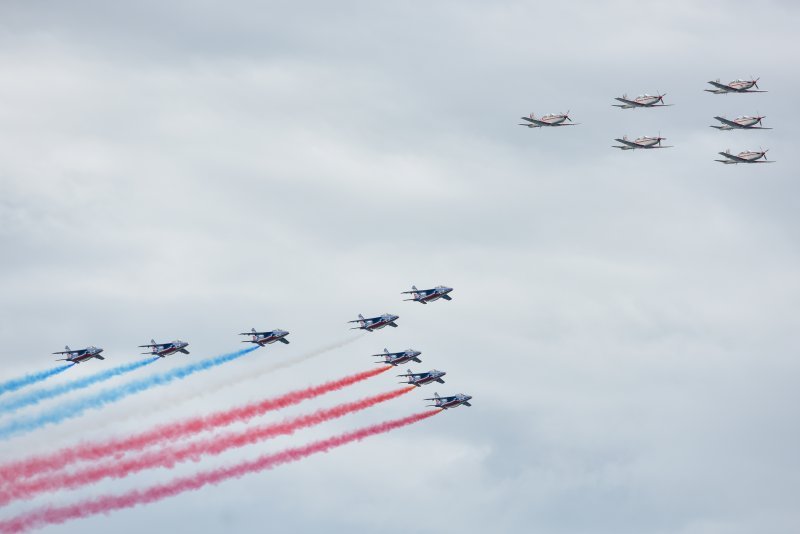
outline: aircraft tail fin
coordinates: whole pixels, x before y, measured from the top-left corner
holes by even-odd
[[[414,285],[412,285],[412,289],[413,291],[417,291],[418,290],[416,286]]]
[[[358,316],[360,320],[364,320],[364,316],[363,315],[359,313]]]
[[[157,343],[154,341],[155,340],[151,338],[151,344],[155,345]]]
[[[255,328],[251,328],[251,332],[254,334],[256,334],[256,332]]]
[[[70,351],[71,351],[70,347],[67,345],[65,345],[65,351],[69,352]]]

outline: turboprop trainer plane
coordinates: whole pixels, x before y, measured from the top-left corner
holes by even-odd
[[[667,107],[673,104],[666,104],[663,102],[663,98],[667,93],[662,94],[650,95],[646,93],[636,97],[633,99],[629,99],[625,94],[621,97],[615,97],[615,99],[623,104],[612,104],[612,106],[624,109],[639,108],[644,107],[648,108],[657,107]]]
[[[731,120],[718,116],[713,117],[723,124],[721,125],[712,125],[711,127],[720,130],[728,131],[736,129],[754,130],[763,129],[773,129],[762,126],[762,120],[765,116],[741,116]],[[760,126],[756,126],[757,123]]]
[[[769,150],[751,151],[744,151],[736,155],[731,154],[728,148],[728,150],[718,153],[728,159],[714,160],[721,163],[726,164],[753,163],[771,163],[775,162],[766,159],[766,154]]]
[[[365,318],[360,313],[357,320],[349,321],[347,323],[358,323],[359,326],[350,328],[353,329],[360,329],[372,332],[374,330],[380,329],[388,325],[396,328],[398,325],[394,322],[400,317],[397,315],[387,314],[371,318]]]
[[[650,149],[669,148],[673,146],[665,146],[661,145],[661,140],[667,140],[659,135],[655,137],[649,136],[643,136],[631,141],[625,136],[615,139],[617,142],[622,143],[623,146],[613,145],[614,148],[618,148],[623,150]]]
[[[251,335],[253,339],[241,341],[244,342],[253,343],[263,347],[264,346],[279,341],[285,344],[289,344],[289,342],[286,338],[290,332],[278,329],[271,331],[258,332],[253,328],[251,328],[251,332],[240,333],[239,335]]]
[[[375,354],[371,356],[385,359],[381,363],[383,363],[395,366],[404,364],[410,361],[414,361],[418,363],[422,363],[418,356],[422,353],[413,349],[409,349],[399,352],[391,353],[385,348],[383,353]]]
[[[426,400],[433,400],[435,404],[427,406],[432,406],[443,409],[453,408],[463,404],[468,407],[472,405],[468,402],[473,398],[470,395],[458,394],[446,397],[440,397],[438,393],[434,393],[434,398],[423,399]]]
[[[144,352],[141,354],[149,354],[163,358],[168,355],[180,352],[185,354],[189,354],[189,351],[184,347],[188,347],[188,343],[180,340],[176,340],[164,343],[156,343],[152,338],[150,344],[138,346],[141,348],[147,348],[152,349],[148,352]]]
[[[718,78],[716,81],[708,81],[715,89],[704,89],[704,91],[716,94],[741,93],[755,93],[766,92],[768,91],[759,90],[757,83],[760,78],[754,78],[750,80],[743,80],[739,79],[732,81],[727,84],[722,84]]]
[[[532,112],[529,117],[521,117],[521,119],[527,121],[526,123],[521,123],[518,125],[526,126],[530,128],[549,127],[570,126],[580,124],[578,123],[573,123],[568,113],[548,114],[537,119]]]
[[[56,361],[68,361],[76,364],[94,358],[101,360],[106,359],[100,355],[103,351],[103,349],[95,346],[89,346],[83,349],[71,350],[69,346],[65,346],[65,350],[52,353],[58,355],[66,353],[67,357],[63,359],[59,359]]]
[[[435,381],[443,384],[444,380],[440,378],[447,374],[443,371],[434,370],[418,373],[414,373],[409,369],[406,374],[396,375],[399,377],[404,377],[408,378],[408,382],[400,382],[403,383],[413,385],[418,387]]]
[[[405,291],[400,294],[411,294],[412,298],[403,300],[410,301],[415,301],[425,304],[442,298],[449,301],[453,299],[448,294],[454,289],[452,288],[440,285],[430,289],[418,290],[413,284],[411,291]]]

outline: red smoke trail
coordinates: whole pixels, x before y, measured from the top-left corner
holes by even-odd
[[[120,495],[105,496],[71,505],[59,507],[47,507],[0,522],[0,533],[17,533],[33,528],[62,523],[68,520],[87,517],[93,515],[155,502],[188,491],[196,490],[208,485],[273,468],[282,464],[300,460],[314,454],[324,452],[378,434],[384,433],[422,420],[437,414],[440,410],[431,410],[403,418],[388,421],[298,447],[291,448],[232,466],[203,472],[142,490],[136,490]]]
[[[304,389],[290,392],[280,396],[209,415],[195,417],[181,422],[166,424],[126,438],[113,438],[104,442],[90,443],[83,443],[51,453],[10,463],[0,467],[0,482],[13,484],[26,477],[30,477],[48,471],[59,470],[72,463],[83,460],[97,460],[109,455],[116,455],[121,451],[132,451],[139,450],[163,440],[174,440],[188,435],[226,425],[236,421],[244,421],[267,412],[287,407],[324,394],[338,390],[375,376],[388,370],[391,366],[382,366],[377,368]]]
[[[70,473],[64,472],[46,475],[33,480],[21,481],[0,490],[0,506],[16,499],[27,499],[43,492],[74,488],[95,482],[108,477],[121,478],[145,469],[160,467],[171,468],[177,463],[189,460],[199,461],[202,456],[219,454],[229,449],[241,447],[281,435],[290,434],[297,430],[319,424],[396,398],[414,389],[414,385],[321,410],[284,421],[260,426],[221,436],[214,436],[175,447],[150,451],[134,458],[115,460],[110,463]]]

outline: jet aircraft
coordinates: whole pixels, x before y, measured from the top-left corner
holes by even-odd
[[[64,351],[54,352],[55,355],[64,354],[69,355],[65,358],[56,360],[57,361],[68,361],[76,364],[95,358],[101,360],[106,359],[100,355],[103,351],[103,349],[95,346],[89,346],[83,349],[72,350],[66,345]]]
[[[411,291],[405,291],[400,294],[411,294],[412,298],[403,300],[408,301],[415,301],[425,304],[442,298],[449,301],[453,299],[448,294],[454,289],[452,288],[440,285],[430,289],[418,290],[413,284]]]
[[[530,128],[549,127],[572,126],[580,123],[573,123],[568,113],[548,114],[537,119],[532,112],[529,117],[521,117],[521,119],[527,121],[526,123],[521,123],[518,125],[526,126]]]
[[[727,159],[722,159],[714,160],[721,163],[726,164],[753,163],[771,163],[775,162],[766,159],[766,154],[769,150],[751,151],[744,151],[736,155],[731,154],[729,149],[723,152],[718,153]]]
[[[659,135],[655,137],[649,136],[643,136],[631,141],[625,136],[615,139],[617,142],[622,143],[623,146],[613,145],[614,148],[618,148],[623,150],[650,149],[669,148],[673,146],[662,146],[660,141],[667,140]]]
[[[374,330],[380,329],[388,325],[396,328],[398,325],[394,322],[400,317],[397,315],[388,314],[370,318],[365,318],[360,313],[357,320],[349,321],[347,323],[358,323],[359,326],[350,328],[353,329],[360,329],[372,332]]]
[[[418,373],[414,373],[409,369],[406,374],[396,375],[399,377],[404,377],[408,378],[408,382],[401,382],[419,387],[423,385],[428,384],[435,381],[444,384],[443,376],[447,373],[443,371],[434,370]]]
[[[762,126],[762,120],[765,116],[741,116],[731,120],[718,116],[713,117],[723,124],[721,125],[712,125],[711,127],[720,130],[728,131],[736,129],[754,130],[761,129],[773,129]],[[757,123],[760,126],[756,126]]]
[[[666,104],[663,102],[663,98],[667,93],[662,94],[650,95],[646,93],[636,97],[633,99],[629,99],[625,94],[621,97],[615,97],[615,99],[623,104],[612,104],[612,106],[624,109],[638,108],[645,107],[649,108],[656,107],[667,107],[673,104]]]
[[[241,341],[245,342],[257,344],[262,347],[268,344],[271,344],[279,341],[285,344],[289,344],[289,342],[286,338],[290,332],[279,329],[271,331],[258,332],[253,328],[251,328],[251,332],[240,333],[239,335],[251,335],[253,339]]]
[[[188,347],[188,343],[180,340],[176,340],[164,343],[156,343],[152,338],[150,344],[138,346],[141,348],[147,348],[152,349],[148,352],[144,352],[141,354],[149,354],[163,358],[166,356],[179,352],[189,355],[189,351],[184,347]]]
[[[754,78],[750,80],[743,80],[739,79],[732,81],[727,84],[722,84],[718,78],[716,81],[708,81],[715,89],[704,89],[704,91],[716,94],[741,93],[753,93],[766,92],[768,91],[759,90],[757,83],[760,78]]]
[[[395,366],[404,364],[410,361],[414,361],[418,363],[422,363],[418,356],[422,353],[413,349],[408,349],[404,351],[391,353],[385,348],[383,353],[375,354],[371,356],[383,358],[383,361],[378,363],[383,363]]]
[[[432,406],[446,410],[447,409],[456,407],[463,404],[468,407],[472,406],[469,402],[473,397],[469,395],[465,395],[460,393],[452,396],[440,397],[438,393],[434,393],[434,398],[423,399],[426,400],[433,400],[435,404],[427,406]]]

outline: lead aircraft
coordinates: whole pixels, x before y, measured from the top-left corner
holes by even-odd
[[[53,354],[57,355],[64,354],[69,355],[65,358],[56,360],[57,361],[68,361],[77,364],[95,358],[101,360],[106,359],[100,355],[103,351],[102,348],[91,346],[81,349],[73,350],[67,345],[64,351],[54,352]]]

